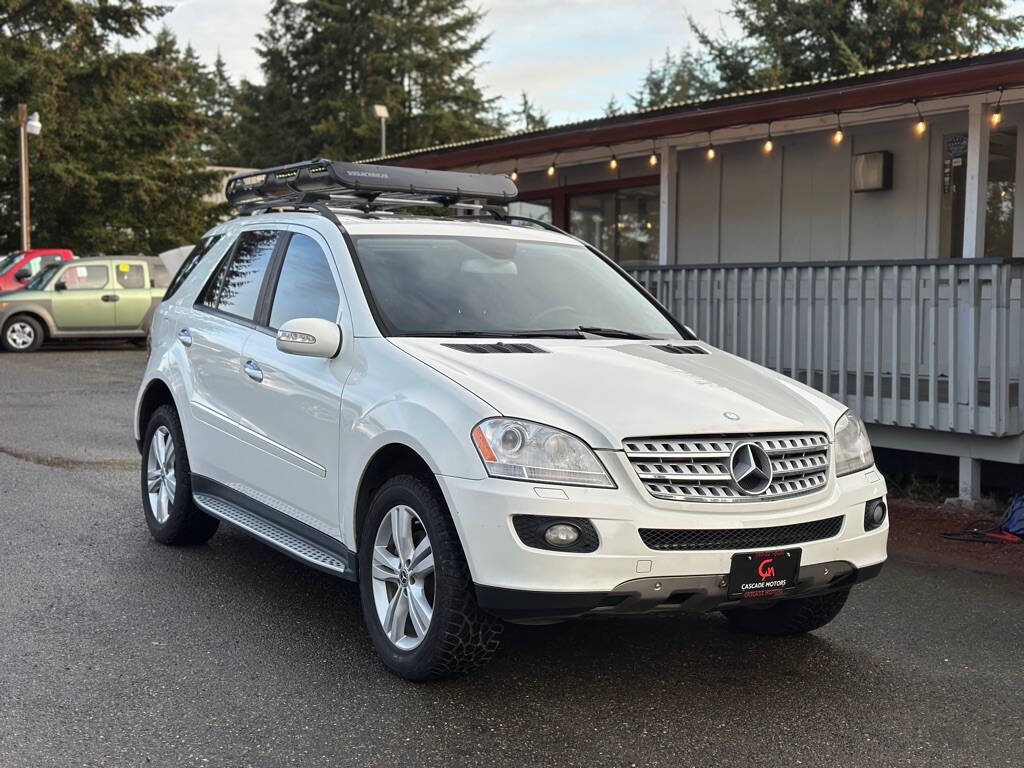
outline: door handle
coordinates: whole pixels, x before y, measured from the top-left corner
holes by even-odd
[[[119,296],[115,294],[106,294],[100,297],[103,302],[115,302],[119,301]]]
[[[187,348],[192,346],[193,340],[191,333],[188,329],[181,329],[178,334],[178,339],[181,344]]]
[[[244,371],[251,379],[258,383],[263,381],[263,373],[261,367],[256,362],[249,360],[244,365]]]

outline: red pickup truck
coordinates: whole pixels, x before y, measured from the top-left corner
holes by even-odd
[[[26,282],[44,267],[50,264],[75,259],[74,253],[67,249],[34,249],[27,251],[20,251],[0,256],[0,292],[21,290]]]

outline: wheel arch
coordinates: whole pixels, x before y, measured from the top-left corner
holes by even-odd
[[[177,412],[178,408],[170,388],[166,382],[159,378],[153,378],[147,385],[139,401],[136,417],[136,428],[139,436],[137,443],[141,454],[142,446],[142,440],[144,436],[146,427],[153,413],[161,406],[167,404],[173,406]],[[181,415],[179,410],[179,419]]]
[[[45,312],[33,305],[28,305],[25,307],[12,310],[5,316],[0,324],[0,330],[6,327],[9,322],[18,317],[22,316],[26,316],[30,317],[39,323],[43,331],[45,341],[53,337],[55,332],[55,328],[52,323],[52,318]]]
[[[389,478],[403,474],[416,476],[434,488],[447,507],[447,502],[430,466],[424,457],[416,450],[405,443],[397,442],[390,442],[377,450],[367,463],[360,478],[355,498],[351,526],[354,549],[358,549],[363,524],[374,494]]]

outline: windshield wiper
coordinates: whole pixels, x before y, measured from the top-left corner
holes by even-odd
[[[580,331],[575,329],[544,329],[532,331],[474,331],[464,330],[444,331],[427,333],[407,334],[428,337],[439,337],[498,338],[557,338],[580,339],[585,337]]]
[[[606,328],[594,326],[578,326],[576,330],[585,333],[614,338],[645,340],[650,339],[651,337],[624,330],[611,328]]]

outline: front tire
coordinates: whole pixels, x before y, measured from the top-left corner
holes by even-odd
[[[821,628],[838,616],[848,597],[851,589],[847,588],[821,595],[782,601],[764,609],[750,608],[736,608],[725,611],[730,627],[734,630],[756,634],[780,636],[806,633]]]
[[[4,325],[0,339],[5,350],[16,353],[28,353],[38,350],[45,338],[42,326],[34,317],[27,315],[17,315],[8,320]]]
[[[146,521],[152,536],[160,543],[170,545],[186,545],[206,542],[217,530],[220,522],[204,512],[193,503],[190,468],[184,438],[177,412],[172,405],[164,405],[156,409],[150,419],[145,432],[141,465],[141,488]]]
[[[438,491],[418,477],[404,475],[390,479],[376,492],[362,527],[359,550],[359,578],[364,620],[379,657],[390,670],[409,681],[424,681],[466,673],[486,662],[497,649],[503,624],[478,607],[468,567],[450,515]]]

